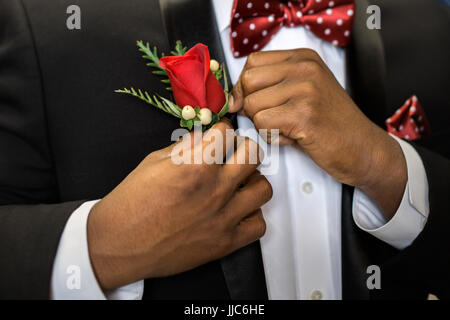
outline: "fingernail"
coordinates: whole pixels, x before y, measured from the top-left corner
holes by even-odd
[[[229,102],[229,109],[233,109],[232,108],[234,104],[234,98],[232,94],[233,93],[229,93],[229,98],[228,96]]]
[[[225,117],[221,118],[221,121],[225,122],[230,125],[232,124],[229,118]]]

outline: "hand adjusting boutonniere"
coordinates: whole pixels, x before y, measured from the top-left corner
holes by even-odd
[[[137,41],[140,52],[144,53],[143,58],[151,61],[146,65],[158,69],[152,72],[157,75],[166,77],[162,82],[171,86],[166,89],[172,92],[175,103],[171,100],[156,94],[151,95],[146,91],[125,88],[114,92],[129,94],[138,98],[180,119],[180,125],[191,130],[197,121],[201,123],[203,130],[208,129],[228,112],[229,105],[228,100],[228,88],[227,77],[224,66],[215,60],[210,60],[208,47],[200,43],[196,45],[186,52],[186,48],[182,45],[181,41],[177,41],[175,50],[171,52],[173,56],[163,56],[159,59],[156,46],[152,51],[148,43],[144,45],[143,41]],[[224,88],[219,83],[223,78]]]

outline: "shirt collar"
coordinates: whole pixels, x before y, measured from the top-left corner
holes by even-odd
[[[230,26],[231,13],[233,5],[233,0],[213,0],[213,4],[214,6],[216,19],[219,30],[219,32],[223,32],[224,30]]]

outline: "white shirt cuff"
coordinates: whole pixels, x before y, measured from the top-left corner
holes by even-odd
[[[408,246],[413,242],[423,229],[426,223],[429,212],[428,183],[424,167],[421,158],[414,148],[408,143],[394,136],[392,136],[399,144],[406,160],[408,181],[406,185],[402,200],[397,211],[390,221],[386,222],[384,216],[376,203],[360,189],[355,188],[353,199],[353,218],[358,227],[385,242],[398,249],[403,249]]]
[[[89,255],[87,237],[87,221],[91,209],[99,200],[86,202],[73,212],[66,224],[61,237],[54,262],[51,283],[51,298],[57,300],[82,300],[86,299],[93,300],[137,300],[142,299],[144,284],[143,280],[131,284],[108,292],[103,292],[98,283],[91,265]]]

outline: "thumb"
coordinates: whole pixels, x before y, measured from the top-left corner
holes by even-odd
[[[239,78],[238,82],[235,84],[230,94],[229,99],[229,112],[232,113],[240,112],[243,107],[244,96],[242,87],[241,82],[241,78]]]

